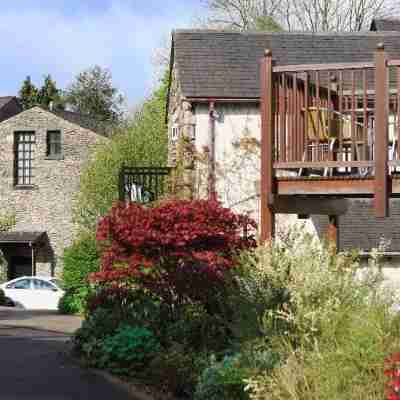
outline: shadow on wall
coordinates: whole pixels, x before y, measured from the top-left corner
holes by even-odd
[[[390,199],[390,218],[377,218],[374,216],[373,199],[353,199],[349,201],[349,207],[348,212],[344,215],[339,217],[339,246],[340,250],[346,250],[359,249],[366,252],[379,247],[384,241],[386,244],[385,251],[393,253],[400,253],[400,199]],[[311,219],[320,238],[325,238],[328,226],[328,216],[312,215]]]

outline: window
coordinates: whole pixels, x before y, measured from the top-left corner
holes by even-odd
[[[55,159],[60,159],[62,155],[61,142],[61,132],[59,131],[48,131],[47,134],[47,147],[46,154],[48,158]]]
[[[18,281],[11,284],[7,285],[6,289],[31,289],[31,280],[29,279],[21,279],[23,280],[18,280]]]
[[[33,161],[35,138],[35,132],[15,132],[15,185],[27,185],[29,186],[33,184]]]
[[[33,288],[36,290],[44,290],[53,291],[57,290],[55,286],[54,286],[49,282],[42,280],[38,279],[34,279],[33,282]]]
[[[174,124],[172,127],[171,134],[171,140],[174,141],[178,140],[179,136],[179,126],[178,124]]]

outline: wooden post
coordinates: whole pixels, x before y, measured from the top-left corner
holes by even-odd
[[[261,63],[261,74],[260,78],[261,88],[261,191],[260,195],[261,201],[261,236],[260,238],[262,243],[273,239],[275,230],[275,214],[271,206],[273,201],[274,185],[273,157],[274,147],[274,119],[273,114],[274,110],[273,87],[273,67],[272,54],[270,50],[266,50]]]
[[[32,243],[30,243],[31,251],[31,263],[32,261],[31,274],[32,276],[36,276],[36,262],[35,245]]]
[[[375,133],[375,194],[374,198],[375,214],[377,218],[383,218],[388,216],[389,202],[388,169],[388,94],[389,90],[388,85],[388,72],[385,53],[383,44],[378,44],[375,54]]]
[[[332,251],[337,252],[337,251],[339,247],[339,217],[336,215],[329,215],[329,222],[328,226],[327,237],[329,245],[332,250]]]

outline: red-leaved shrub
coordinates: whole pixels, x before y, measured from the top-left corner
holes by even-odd
[[[390,379],[387,383],[388,390],[387,391],[387,400],[400,400],[400,353],[396,353],[386,360],[386,364],[385,375]]]
[[[112,208],[109,214],[99,222],[97,234],[97,240],[103,244],[101,271],[91,276],[92,281],[103,283],[132,282],[152,292],[171,305],[188,300],[204,300],[211,290],[223,282],[225,272],[233,267],[235,259],[240,251],[254,247],[256,243],[254,236],[242,233],[256,227],[255,222],[247,217],[235,214],[215,201],[198,200],[194,201],[177,200],[167,202],[153,208],[149,208],[133,203],[119,203]]]

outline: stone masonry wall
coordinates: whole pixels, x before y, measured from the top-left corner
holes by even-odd
[[[37,275],[48,275],[53,272],[58,276],[62,270],[62,258],[64,248],[70,245],[76,232],[76,228],[72,220],[73,202],[79,188],[80,173],[96,146],[107,139],[91,131],[69,122],[48,111],[36,107],[19,114],[5,121],[0,124],[0,209],[4,212],[16,212],[16,222],[15,231],[46,231],[49,239],[48,246],[42,247],[37,253]],[[33,165],[33,186],[29,188],[19,188],[14,185],[14,135],[15,131],[34,131],[36,142],[34,146]],[[46,158],[46,139],[48,130],[61,130],[62,158],[58,160],[54,160]]]

